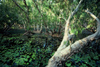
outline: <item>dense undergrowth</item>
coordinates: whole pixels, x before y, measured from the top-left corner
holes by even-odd
[[[64,28],[65,24],[65,19],[66,21],[70,14],[74,9],[75,9],[79,1],[80,0],[0,0],[0,67],[44,67],[47,65],[48,61],[57,49],[61,42],[62,38],[56,37],[51,37],[56,35],[54,34],[58,34],[62,36],[63,37]],[[80,35],[80,33],[92,34],[96,32],[96,21],[90,17],[91,16],[86,13],[83,11],[87,9],[90,11],[99,18],[100,18],[100,4],[99,0],[83,0],[78,12],[76,13],[70,21],[70,29],[71,27],[70,33],[75,33],[73,34],[77,35],[74,40],[74,42],[86,36],[84,35]],[[100,40],[95,40],[95,41],[88,43],[87,46],[86,46],[76,54],[73,55],[69,60],[62,62],[63,65],[61,66],[66,67],[100,67]],[[31,31],[29,30],[33,31],[37,31],[37,32],[42,30],[42,33],[48,33],[48,35],[40,34],[22,35],[27,31]],[[50,34],[53,36],[48,36]],[[88,30],[89,32],[85,31]],[[92,28],[92,30],[89,29]]]
[[[14,34],[7,36],[0,34],[0,47],[1,45],[0,50],[0,67],[45,67],[47,65],[48,61],[52,55],[53,55],[60,43],[62,39],[60,38],[54,38],[50,36],[43,35],[37,34],[33,35],[30,37],[24,36],[26,35],[18,34]],[[95,40],[97,41],[94,41],[90,43],[88,43],[86,47],[85,47],[79,52],[71,57],[70,58],[70,59],[65,62],[62,62],[63,66],[64,67],[99,67],[100,65],[100,40]]]

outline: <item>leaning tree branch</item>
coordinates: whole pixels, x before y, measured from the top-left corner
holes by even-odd
[[[21,8],[15,0],[12,1],[16,4],[17,8],[18,7],[23,11],[25,12],[23,13],[28,13],[22,8]]]
[[[27,8],[28,10],[28,5],[26,4],[26,0],[23,0],[25,5]]]
[[[71,14],[68,19],[69,21],[73,16],[78,10],[81,4],[81,2],[84,0],[80,0],[80,1],[76,8]]]
[[[89,13],[91,16],[92,17],[96,20],[97,20],[97,30],[99,34],[100,34],[99,30],[100,32],[100,21],[94,14],[89,11],[87,10],[89,9],[85,10],[85,12]]]
[[[86,37],[85,38],[79,40],[81,40],[75,41],[75,43],[72,44],[71,46],[70,45],[66,47],[64,45],[65,45],[64,43],[61,45],[60,46],[53,56],[49,60],[47,67],[59,67],[61,65],[61,61],[64,61],[66,60],[75,53],[82,49],[81,48],[83,48],[84,46],[87,45],[87,43],[89,43],[90,41],[93,41],[93,40],[100,38],[100,20],[96,16],[87,10],[85,12],[89,13],[93,18],[96,19],[97,22],[97,31],[93,34]],[[64,37],[70,38],[69,37],[64,35]],[[79,5],[82,0],[79,2]],[[65,30],[66,30],[66,27],[65,27]],[[64,34],[66,34],[66,32]],[[61,48],[60,50],[59,48]],[[71,47],[71,50],[70,50]],[[69,20],[71,20],[69,19]],[[68,20],[67,21],[68,22]],[[67,25],[67,23],[66,24]],[[62,41],[63,42],[63,40]],[[75,11],[75,10],[74,11]],[[75,13],[74,13],[75,14]],[[67,31],[68,32],[68,31]],[[63,38],[64,39],[64,38]],[[68,39],[67,39],[68,40]],[[64,47],[63,46],[64,46]],[[63,49],[62,48],[63,48]]]
[[[71,14],[66,21],[65,30],[64,34],[63,39],[58,49],[57,48],[57,52],[59,49],[59,51],[65,48],[68,43],[68,42],[70,39],[69,35],[70,37],[69,30],[70,24],[70,20],[73,16],[78,10],[80,6],[80,5],[83,0],[80,0],[80,1],[76,8]]]
[[[43,16],[39,8],[38,7],[38,6],[34,0],[32,0],[34,3],[37,9],[41,15],[43,18]]]

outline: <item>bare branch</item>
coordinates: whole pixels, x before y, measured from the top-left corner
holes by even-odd
[[[37,9],[41,15],[43,18],[43,16],[39,8],[38,7],[38,6],[34,0],[32,0],[34,3]]]
[[[96,21],[97,19],[97,30],[99,33],[100,29],[100,21],[94,14],[89,11],[87,10],[89,9],[85,10],[85,12],[89,13]]]
[[[85,12],[89,13],[93,18],[97,20],[97,22],[100,22],[100,21],[94,14],[89,11],[87,10],[89,9],[85,10]]]
[[[59,63],[64,60],[66,59],[64,58],[67,58],[72,55],[73,51],[71,51],[72,46],[70,44],[67,48],[66,45],[68,44],[68,40],[72,37],[70,36],[69,35],[69,27],[70,23],[69,25],[70,20],[76,12],[77,12],[80,5],[83,0],[80,0],[80,1],[77,7],[76,8],[71,14],[66,22],[64,35],[63,39],[60,45],[55,53],[51,58],[50,60],[49,58],[49,62],[47,66],[48,67],[58,67],[58,65],[62,63]],[[79,43],[80,43],[80,42],[79,41]]]
[[[27,3],[26,5],[26,0],[23,0],[26,7],[28,8]]]
[[[68,45],[68,40],[70,39],[69,34],[70,36],[69,32],[70,22],[70,20],[76,12],[77,12],[80,5],[83,0],[80,0],[80,1],[75,10],[74,10],[66,21],[65,30],[63,39],[58,49],[57,48],[57,52],[58,50],[62,50],[62,49],[66,48],[67,43]],[[65,44],[65,42],[66,42],[66,43]]]
[[[96,39],[100,38],[100,21],[95,15],[88,11],[85,11],[88,13],[95,19],[97,20],[97,32],[82,39],[77,41],[71,45],[71,51],[70,49],[70,45],[67,47],[61,50],[55,52],[55,53],[49,61],[48,66],[46,67],[59,67],[57,66],[61,65],[61,61],[65,61],[66,60],[70,57],[75,53],[78,52],[82,47],[83,49],[83,46],[87,45],[87,43]]]
[[[18,7],[23,11],[25,12],[23,13],[28,13],[22,8],[21,8],[15,0],[12,1],[16,4],[17,8]]]
[[[80,1],[76,8],[71,14],[68,19],[69,21],[73,16],[76,12],[77,12],[79,7],[80,7],[80,5],[83,0],[80,0]]]

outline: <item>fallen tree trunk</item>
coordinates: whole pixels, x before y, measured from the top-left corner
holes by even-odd
[[[54,55],[50,58],[47,66],[45,67],[60,67],[62,65],[61,62],[61,61],[65,61],[66,60],[75,53],[79,51],[79,49],[80,51],[82,47],[83,49],[83,46],[87,45],[87,43],[96,39],[100,38],[100,20],[93,14],[87,10],[85,12],[89,13],[93,18],[97,20],[97,31],[93,34],[86,37],[80,40],[79,40],[72,44],[66,47],[66,46],[68,42],[71,38],[72,37],[68,35],[71,35],[69,34],[69,30],[70,20],[75,13],[77,12],[80,5],[82,1],[83,0],[80,0],[80,1],[77,7],[76,8],[69,17],[67,21],[66,22],[64,36],[62,41],[60,45]]]

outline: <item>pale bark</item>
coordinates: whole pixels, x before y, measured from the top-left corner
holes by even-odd
[[[76,12],[77,12],[80,5],[82,1],[83,0],[81,0],[77,6],[76,8],[71,14],[68,18],[68,20],[66,20],[65,30],[62,42],[61,43],[61,44],[57,50],[57,51],[60,50],[64,49],[66,47],[67,43],[70,38],[69,35],[70,35],[69,32],[70,20]],[[63,43],[66,42],[66,44]]]
[[[83,49],[83,46],[87,45],[87,43],[96,39],[100,38],[100,20],[93,14],[87,10],[85,12],[89,13],[96,21],[97,19],[97,31],[93,34],[86,37],[80,40],[79,40],[72,44],[66,47],[68,41],[71,37],[69,35],[69,30],[70,20],[76,12],[77,12],[80,5],[82,1],[83,0],[80,0],[80,1],[77,7],[76,8],[69,17],[67,21],[66,22],[64,36],[62,41],[60,45],[54,55],[50,58],[47,66],[45,67],[60,67],[62,65],[61,62],[61,61],[65,61],[66,60],[75,53],[79,51],[79,49],[80,51],[82,47]]]

